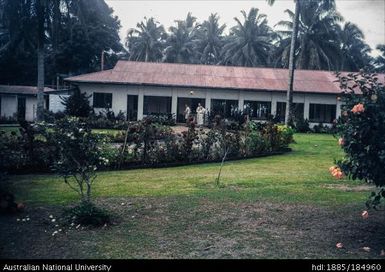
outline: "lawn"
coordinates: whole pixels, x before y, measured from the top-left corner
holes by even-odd
[[[327,171],[335,159],[341,158],[342,154],[335,138],[330,135],[296,134],[292,152],[282,155],[238,161],[226,162],[222,172],[221,189],[213,185],[220,165],[215,163],[171,168],[100,172],[94,187],[94,195],[97,203],[113,212],[115,216],[115,224],[102,229],[77,229],[64,226],[60,218],[62,207],[74,203],[78,197],[59,178],[52,175],[34,175],[12,176],[9,181],[18,200],[25,202],[28,207],[24,214],[17,216],[2,216],[0,224],[0,239],[6,242],[0,245],[0,254],[13,258],[234,258],[379,258],[379,253],[385,244],[384,216],[382,212],[371,212],[368,220],[359,217],[370,191],[374,189],[360,182],[333,179]],[[336,242],[344,242],[344,249],[335,249]],[[58,221],[51,224],[49,218],[52,213]],[[53,230],[63,229],[58,235],[52,236]],[[31,220],[17,222],[28,215]],[[370,252],[363,251],[362,247],[371,247]]]

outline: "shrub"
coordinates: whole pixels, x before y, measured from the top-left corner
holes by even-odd
[[[57,120],[58,120],[62,119],[66,117],[66,113],[61,111],[55,113],[51,111],[47,110],[44,110],[44,121],[48,123],[53,123]]]
[[[150,119],[152,123],[161,124],[159,125],[174,126],[176,123],[176,118],[175,114],[169,113],[151,113],[147,115],[145,119]]]
[[[324,125],[323,123],[319,123],[319,124],[314,126],[312,130],[315,133],[335,134],[337,130],[336,129],[336,124],[334,123],[333,122],[332,126]]]
[[[279,142],[280,140],[280,147],[285,148],[286,146],[287,148],[289,144],[294,142],[293,135],[294,135],[294,131],[291,127],[284,125],[279,125],[277,126],[280,137]]]
[[[109,212],[96,206],[90,202],[82,202],[74,207],[68,208],[64,210],[64,217],[71,223],[97,227],[102,226],[111,222],[111,218]]]
[[[92,96],[87,96],[86,93],[82,93],[79,88],[75,88],[72,94],[68,97],[64,97],[62,98],[63,102],[62,103],[65,107],[65,114],[72,116],[81,117],[88,117],[92,111],[92,108],[89,103],[89,98]]]
[[[91,202],[91,191],[92,185],[96,177],[96,171],[99,166],[109,163],[102,155],[102,151],[100,145],[102,142],[102,136],[97,134],[92,133],[90,127],[85,123],[80,121],[80,119],[75,117],[68,117],[57,121],[50,129],[45,130],[46,139],[56,148],[57,156],[55,157],[52,169],[58,174],[63,177],[66,184],[80,195],[83,202]]]
[[[379,193],[372,195],[372,204],[377,205],[383,196],[385,181],[384,169],[385,167],[385,90],[384,85],[380,83],[376,75],[362,72],[358,73],[352,73],[345,76],[338,74],[341,86],[343,92],[341,98],[343,103],[342,110],[342,116],[339,118],[337,126],[340,138],[339,142],[346,155],[345,159],[341,160],[337,162],[339,166],[346,175],[353,180],[358,179],[373,183],[380,188]]]
[[[265,151],[267,146],[265,140],[262,136],[260,131],[257,130],[255,126],[251,125],[250,125],[245,138],[245,147],[246,145],[245,151],[247,156],[253,156],[253,155],[261,153]]]
[[[4,116],[0,116],[0,124],[17,124],[18,122],[17,117],[15,116],[6,117]]]
[[[308,119],[304,119],[301,115],[301,117],[296,117],[294,121],[294,127],[297,132],[304,133],[311,131],[311,128],[310,130]]]

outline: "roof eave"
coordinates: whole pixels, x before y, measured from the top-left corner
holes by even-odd
[[[133,83],[114,81],[102,81],[82,80],[65,80],[75,84],[113,84],[120,85],[141,86],[145,86],[168,87],[180,87],[184,88],[207,89],[214,89],[219,90],[217,89],[244,90],[248,91],[267,92],[282,92],[286,93],[288,91],[286,90],[281,90],[259,89],[247,88],[225,87],[213,87],[205,86],[183,85],[172,84],[138,83]],[[340,93],[332,92],[326,92],[318,91],[320,92],[315,91],[311,92],[307,91],[294,91],[294,93],[307,94],[315,94],[336,95],[340,95]]]

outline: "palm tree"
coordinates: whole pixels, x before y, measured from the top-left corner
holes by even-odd
[[[45,22],[45,7],[46,5],[45,0],[38,0],[37,5],[37,9],[38,31],[38,36],[37,59],[37,69],[38,73],[37,84],[37,121],[43,121],[44,117],[44,59],[44,52],[45,30],[44,24]]]
[[[339,32],[339,38],[341,43],[340,48],[340,55],[341,53],[339,70],[344,71],[356,71],[369,65],[371,58],[368,54],[371,52],[371,48],[364,42],[364,36],[361,30],[353,23],[346,22]]]
[[[342,17],[333,9],[325,10],[322,5],[316,2],[304,2],[300,10],[300,16],[298,24],[298,46],[295,51],[295,64],[298,69],[325,69],[330,70],[337,69],[340,49],[339,31],[340,27],[337,23],[341,21]],[[291,40],[293,25],[293,21],[295,14],[289,10],[286,11],[292,19],[292,21],[281,21],[276,25],[287,27],[288,31],[279,31],[284,41],[285,40]],[[287,48],[280,46],[276,53],[281,60],[288,59],[284,52],[287,52]],[[282,66],[286,66],[283,60],[282,62]],[[283,41],[283,45],[288,44]]]
[[[383,54],[381,55],[380,55],[375,59],[374,64],[376,72],[383,73],[385,73],[385,44],[380,44],[376,46],[377,51],[378,50]]]
[[[197,32],[196,49],[197,57],[200,63],[205,64],[217,64],[220,60],[220,52],[222,48],[223,44],[223,32],[226,26],[227,25],[219,25],[219,16],[216,14],[211,14],[208,19],[208,20],[203,22],[201,26]]]
[[[292,107],[293,101],[293,87],[294,79],[295,61],[295,57],[296,41],[298,34],[298,29],[300,13],[300,8],[304,2],[301,0],[295,0],[295,11],[292,17],[292,30],[290,38],[289,61],[289,71],[288,84],[286,109],[285,118],[285,125],[292,123],[293,117]],[[335,0],[321,0],[321,4],[325,9],[335,7]],[[275,0],[267,0],[269,5],[273,5],[275,2]]]
[[[159,62],[162,58],[162,53],[164,48],[164,44],[165,32],[163,26],[156,22],[154,18],[145,19],[146,20],[137,24],[137,29],[133,29],[129,31],[126,40],[126,45],[128,48],[130,56],[130,60],[150,62]]]
[[[245,11],[241,11],[244,18],[243,24],[238,18],[234,18],[237,23],[237,25],[232,28],[229,35],[225,40],[225,44],[222,51],[222,63],[226,65],[233,65],[253,67],[258,66],[264,66],[268,65],[269,53],[272,47],[272,44],[276,36],[272,29],[267,24],[267,19],[265,14],[258,14],[259,10],[256,8],[251,8],[247,15]]]
[[[166,41],[167,45],[165,51],[164,60],[165,62],[180,63],[195,63],[195,48],[197,31],[199,27],[196,23],[196,18],[191,15],[189,12],[185,20],[180,20],[174,21],[177,23],[177,27],[171,26],[169,29],[171,33],[168,37]]]

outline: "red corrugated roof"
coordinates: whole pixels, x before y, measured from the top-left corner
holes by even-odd
[[[287,91],[288,79],[288,69],[260,68],[203,65],[160,63],[124,61],[118,61],[114,69],[94,73],[86,74],[65,79],[70,82],[127,84],[142,85],[173,86],[208,88],[239,89],[250,90]],[[339,83],[334,81],[337,79],[333,72],[327,71],[301,70],[296,70],[295,74],[294,91],[299,92],[324,93],[340,93]],[[380,75],[385,83],[385,75]]]
[[[37,87],[35,86],[26,86],[8,85],[0,85],[0,93],[11,94],[17,94],[32,95],[36,95],[37,93]],[[45,87],[44,90],[44,92],[50,92],[55,90],[47,87]]]

